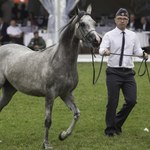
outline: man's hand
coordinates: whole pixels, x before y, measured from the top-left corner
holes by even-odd
[[[109,56],[110,55],[110,51],[107,49],[105,50],[104,51],[103,55],[105,56]]]
[[[146,60],[148,60],[148,54],[145,52],[143,52],[143,58]]]

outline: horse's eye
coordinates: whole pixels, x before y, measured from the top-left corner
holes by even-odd
[[[82,27],[86,26],[85,25],[85,23],[81,22],[80,25]]]

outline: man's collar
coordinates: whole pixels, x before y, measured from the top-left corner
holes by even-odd
[[[119,33],[125,32],[125,34],[127,29],[125,27],[125,30],[123,31],[118,28],[119,27],[116,27],[116,31]]]

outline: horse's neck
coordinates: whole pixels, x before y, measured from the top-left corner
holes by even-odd
[[[63,48],[63,50],[59,50],[59,52],[61,56],[62,57],[63,57],[69,60],[74,61],[76,62],[77,60],[79,48],[79,40],[77,38],[73,37],[72,40],[68,41],[69,42],[66,41],[63,45],[59,45],[60,49],[61,49],[62,46]]]

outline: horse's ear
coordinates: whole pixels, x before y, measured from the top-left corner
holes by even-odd
[[[92,8],[91,4],[89,4],[86,11],[88,14],[91,14],[92,10]]]
[[[76,9],[76,13],[77,15],[80,14],[81,10],[77,7]]]

